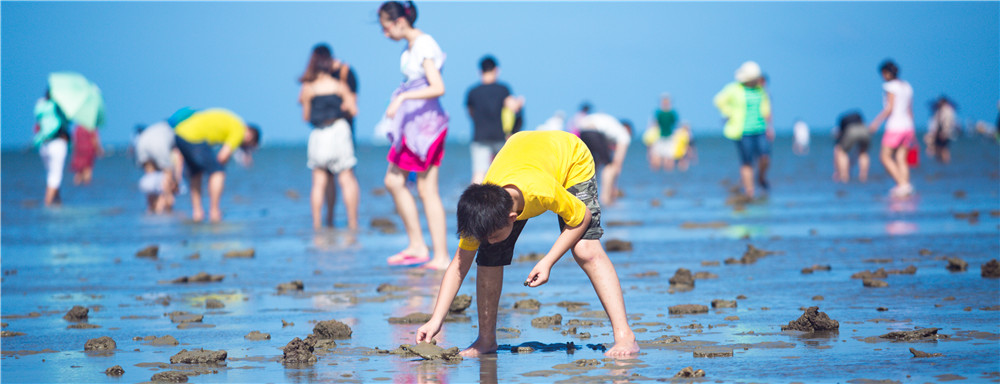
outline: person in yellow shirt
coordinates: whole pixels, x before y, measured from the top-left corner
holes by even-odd
[[[573,134],[561,131],[529,131],[513,134],[499,152],[486,173],[483,184],[472,184],[463,193],[457,206],[458,230],[461,237],[458,251],[446,269],[431,319],[417,330],[416,341],[429,341],[439,333],[450,306],[474,260],[478,263],[476,284],[479,330],[478,339],[461,354],[465,356],[476,356],[495,352],[498,348],[496,337],[497,310],[503,278],[503,267],[511,263],[515,243],[527,220],[550,210],[559,216],[561,232],[551,249],[532,269],[525,282],[526,286],[537,287],[547,282],[553,265],[568,251],[572,251],[574,258],[588,276],[612,323],[615,345],[604,353],[610,357],[635,356],[639,350],[634,333],[628,325],[622,291],[616,271],[599,240],[602,235],[594,161],[587,146]]]
[[[174,114],[168,121],[174,128],[176,146],[183,158],[188,175],[190,193],[192,201],[192,221],[199,222],[204,219],[204,210],[201,203],[202,193],[201,185],[202,175],[207,173],[210,204],[209,217],[212,222],[221,222],[222,214],[219,204],[225,181],[225,165],[236,150],[241,149],[246,155],[247,165],[250,160],[250,151],[258,146],[260,138],[260,131],[258,127],[246,124],[240,117],[230,111],[218,108],[199,111],[183,108]],[[217,153],[212,147],[222,145]]]

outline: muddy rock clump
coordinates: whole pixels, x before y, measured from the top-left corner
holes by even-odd
[[[939,328],[921,328],[910,331],[898,331],[892,332],[879,336],[879,338],[888,339],[894,341],[916,341],[935,340],[947,338],[948,336],[938,334]]]
[[[114,350],[117,346],[115,342],[112,338],[107,336],[102,337],[88,340],[85,344],[84,349],[86,351],[109,350]]]
[[[63,317],[63,319],[73,322],[80,322],[88,320],[89,309],[81,306],[75,306],[67,312]]]
[[[217,299],[207,299],[205,302],[205,307],[208,309],[220,309],[225,307],[225,304],[221,301]]]
[[[678,268],[673,277],[668,280],[671,287],[678,290],[684,290],[684,291],[693,289],[695,284],[695,280],[690,270],[683,268]]]
[[[119,365],[115,365],[115,366],[108,368],[105,370],[105,374],[109,376],[122,376],[125,372],[123,368]]]
[[[379,230],[382,234],[393,234],[399,231],[394,222],[387,218],[378,217],[371,219],[370,224],[371,228]]]
[[[276,287],[278,294],[284,294],[289,293],[300,292],[304,290],[304,283],[300,280],[297,280],[289,282],[280,284]]]
[[[255,250],[252,248],[241,250],[234,250],[226,252],[223,256],[225,258],[253,258],[255,255]]]
[[[193,283],[220,282],[224,279],[225,275],[212,275],[203,271],[191,276],[183,276],[170,281],[170,283],[176,284]]]
[[[159,372],[155,374],[151,377],[150,381],[155,382],[182,383],[188,382],[188,377],[185,373],[178,371],[165,371],[163,372]]]
[[[981,276],[985,278],[1000,278],[1000,263],[997,259],[993,259],[986,263],[981,266]]]
[[[805,268],[804,267],[801,271],[802,274],[811,274],[816,271],[829,271],[833,268],[829,265],[813,265],[813,266]]]
[[[420,312],[415,312],[402,317],[390,317],[387,321],[391,324],[421,324],[425,323],[431,319],[431,314],[424,313]]]
[[[747,244],[747,249],[741,257],[741,259],[729,258],[724,261],[725,264],[752,264],[756,262],[761,258],[776,253],[772,251],[768,251],[757,248],[750,244]]]
[[[348,325],[336,320],[319,321],[312,332],[322,339],[333,339],[338,340],[351,338],[352,332],[351,328]]]
[[[410,287],[398,286],[387,283],[383,283],[377,287],[376,292],[381,293],[401,292],[408,291]]]
[[[820,312],[816,306],[807,308],[802,316],[796,320],[788,323],[788,325],[780,327],[783,331],[788,330],[793,330],[807,332],[839,330],[839,322],[830,318],[826,313]]]
[[[690,366],[683,369],[676,374],[673,378],[694,378],[705,377],[705,372],[701,369],[694,370]]]
[[[292,340],[283,348],[283,357],[279,360],[283,364],[303,365],[316,363],[318,360],[314,353],[314,346],[297,337]]]
[[[737,308],[737,302],[734,300],[732,300],[714,299],[711,304],[713,308]]]
[[[414,346],[402,346],[403,349],[426,360],[436,360],[448,362],[457,362],[462,360],[462,358],[459,354],[460,350],[456,347],[445,349],[434,344],[426,342],[421,342]]]
[[[574,312],[579,311],[586,308],[590,304],[585,302],[562,301],[556,304],[559,307],[565,308],[569,312]]]
[[[560,314],[556,314],[552,316],[544,316],[533,319],[531,321],[532,326],[541,328],[559,325],[561,325],[562,321],[562,317]]]
[[[140,341],[144,344],[155,346],[175,346],[180,344],[177,339],[170,335],[158,337],[151,335],[144,337],[136,337],[132,340]]]
[[[271,335],[267,333],[263,333],[255,330],[244,336],[246,340],[256,341],[269,340],[271,339]]]
[[[183,311],[176,311],[168,313],[164,314],[169,317],[173,323],[191,323],[195,322],[200,323],[203,321],[203,315],[190,313]]]
[[[708,307],[704,305],[690,304],[684,304],[680,305],[671,306],[668,310],[669,314],[693,314],[708,313]]]
[[[609,239],[605,244],[605,249],[609,252],[621,252],[632,251],[633,247],[631,242],[617,239]]]
[[[138,251],[135,255],[136,257],[157,259],[158,255],[158,251],[159,249],[158,245],[151,245]]]
[[[227,358],[227,352],[224,350],[220,350],[216,351],[200,349],[189,351],[185,349],[170,357],[170,364],[223,364]]]
[[[528,299],[524,300],[517,301],[514,305],[514,309],[529,310],[539,310],[541,305],[540,301],[533,299]]]
[[[881,288],[888,287],[889,285],[886,281],[872,278],[868,279],[863,279],[863,285],[864,287],[875,288]]]
[[[454,313],[461,313],[465,311],[471,304],[472,300],[471,296],[466,294],[462,294],[455,297],[455,298],[449,308],[449,312]]]
[[[939,357],[944,356],[940,353],[928,353],[921,351],[915,349],[911,347],[909,350],[915,359],[916,358]]]
[[[968,267],[968,263],[964,260],[960,258],[954,257],[947,258],[948,264],[947,269],[950,271],[957,272],[966,271]]]

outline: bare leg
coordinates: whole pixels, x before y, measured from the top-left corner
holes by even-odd
[[[498,347],[496,340],[496,326],[498,305],[502,289],[503,273],[503,266],[496,267],[477,266],[476,286],[479,336],[467,349],[463,350],[460,354],[467,357],[473,357],[496,352]]]
[[[848,155],[839,145],[834,148],[835,181],[846,183],[850,181],[850,160]]]
[[[312,175],[313,183],[310,196],[310,206],[311,210],[313,227],[317,230],[322,228],[322,212],[324,203],[326,199],[326,190],[329,179],[327,170],[317,168],[312,170]]]
[[[82,183],[85,185],[89,185],[92,180],[93,171],[93,167],[88,167],[83,169],[82,174]]]
[[[657,172],[660,168],[660,157],[655,153],[654,146],[649,146],[647,153],[648,160],[650,165],[650,169]]]
[[[742,165],[740,168],[740,172],[741,180],[746,196],[753,198],[754,196],[753,172],[753,168],[749,165]]]
[[[327,182],[325,190],[326,217],[325,224],[330,227],[334,225],[336,201],[337,199],[337,191],[336,186],[333,181],[334,175],[332,172],[326,171]]]
[[[417,181],[418,192],[423,203],[433,248],[433,259],[423,266],[426,268],[444,270],[450,262],[446,243],[447,239],[446,217],[439,191],[439,167],[433,165],[425,172],[419,173]]]
[[[860,153],[858,157],[859,173],[859,180],[862,182],[866,182],[867,180],[870,164],[870,157],[867,151],[865,151]]]
[[[759,185],[767,192],[767,189],[769,189],[769,184],[766,175],[769,168],[770,160],[770,155],[763,155],[759,157],[758,166],[758,170],[759,172],[757,176]]]
[[[905,162],[905,152],[888,147],[882,146],[880,154],[880,159],[887,172],[894,180],[897,184],[898,187],[904,184],[897,163],[894,158],[894,152],[898,152],[903,153],[904,159]]]
[[[898,181],[901,186],[910,186],[909,167],[907,163],[907,154],[908,150],[906,148],[900,147],[895,152],[894,156],[899,179]]]
[[[209,215],[211,222],[220,222],[222,219],[222,214],[220,206],[220,202],[225,180],[225,173],[221,171],[217,171],[212,173],[209,177],[208,185],[209,189],[210,208]]]
[[[390,163],[384,180],[386,188],[393,198],[398,213],[402,220],[409,239],[409,244],[401,253],[418,257],[427,255],[429,251],[423,238],[421,229],[415,200],[405,185],[408,172]]]
[[[61,205],[61,200],[59,190],[58,188],[47,187],[45,193],[45,206],[57,206]]]
[[[609,164],[602,167],[601,176],[601,187],[599,193],[598,193],[601,204],[610,204],[617,198],[617,192],[615,188],[615,182],[617,178],[617,171],[613,165]]]
[[[160,197],[156,194],[146,194],[147,209],[147,213],[152,213],[157,214],[161,213],[159,210],[159,205]]]
[[[664,169],[669,172],[674,170],[674,159],[669,157],[664,157],[662,161]]]
[[[358,217],[360,189],[357,179],[352,169],[347,169],[338,174],[338,180],[343,196],[344,203],[346,208],[348,220],[348,228],[354,230],[358,230]]]
[[[614,267],[604,250],[599,240],[581,240],[573,247],[572,252],[576,261],[588,276],[612,324],[615,343],[613,347],[604,354],[609,357],[623,357],[636,355],[639,351],[639,347],[635,340],[635,336],[628,324],[623,296],[620,283]]]
[[[944,147],[938,150],[941,158],[941,161],[945,164],[951,163],[950,162],[950,151],[948,147]]]
[[[189,190],[191,198],[192,212],[192,220],[196,222],[200,222],[204,220],[204,210],[202,204],[202,173],[199,173],[189,176]]]

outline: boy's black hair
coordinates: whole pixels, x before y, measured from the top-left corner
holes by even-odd
[[[254,136],[254,140],[248,144],[241,144],[241,148],[245,150],[250,150],[258,148],[260,146],[261,138],[261,131],[258,125],[252,124],[247,124],[247,128],[248,132],[252,132]]]
[[[887,72],[890,73],[891,77],[894,79],[898,78],[898,74],[899,70],[897,64],[893,61],[891,59],[887,59],[881,63],[879,69],[879,73]]]
[[[458,203],[457,212],[458,225],[457,230],[458,236],[472,238],[484,243],[491,233],[506,226],[508,221],[508,216],[513,208],[513,200],[508,192],[500,186],[493,184],[486,183],[482,184],[472,184],[463,192]]]
[[[498,65],[496,59],[491,55],[486,55],[481,59],[480,64],[480,70],[484,73],[489,72],[495,69]]]

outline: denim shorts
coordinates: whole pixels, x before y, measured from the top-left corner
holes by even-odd
[[[740,140],[735,141],[740,159],[742,165],[752,165],[760,156],[770,155],[771,149],[770,143],[765,134],[758,134],[754,135],[744,135]]]
[[[203,173],[211,174],[224,171],[224,166],[218,162],[217,156],[211,145],[207,143],[191,143],[176,135],[175,140],[176,146],[183,156],[185,167],[185,172],[190,175],[195,175]]]

